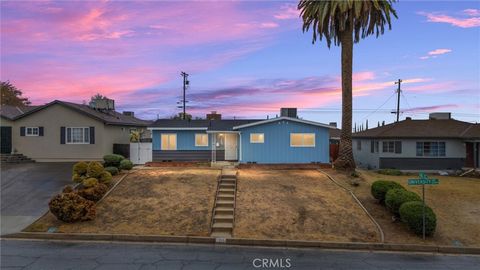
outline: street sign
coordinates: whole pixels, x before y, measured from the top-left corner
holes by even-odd
[[[419,179],[408,179],[408,185],[422,185],[423,208],[422,215],[423,213],[423,240],[425,240],[425,185],[437,185],[439,184],[439,180],[434,178],[428,178],[428,177],[425,173],[421,172],[419,174]]]

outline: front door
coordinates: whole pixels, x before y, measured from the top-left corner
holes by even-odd
[[[225,133],[225,160],[238,160],[237,152],[238,152],[237,140],[238,134],[234,133]]]
[[[2,154],[7,153],[5,154],[10,154],[12,150],[12,129],[11,127],[3,126],[2,125],[0,135],[1,147],[1,151],[0,151]]]

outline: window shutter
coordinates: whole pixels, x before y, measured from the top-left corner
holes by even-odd
[[[65,141],[66,131],[65,127],[60,127],[60,142],[61,144],[65,144]]]
[[[39,136],[44,136],[44,127],[39,127]]]
[[[395,153],[402,153],[402,142],[400,141],[395,141]]]
[[[95,127],[90,127],[90,144],[95,144]]]
[[[374,153],[374,142],[375,144],[374,140],[371,140],[371,153]]]
[[[20,136],[25,136],[25,127],[20,127]]]

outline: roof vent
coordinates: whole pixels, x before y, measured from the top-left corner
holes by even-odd
[[[281,112],[280,116],[283,117],[298,118],[297,113],[297,108],[281,108]]]
[[[429,115],[429,119],[432,120],[446,120],[451,119],[451,113],[449,112],[437,112],[435,113],[430,113]]]
[[[337,122],[331,122],[330,121],[329,126],[335,127],[336,129],[337,126]]]
[[[123,111],[123,115],[134,117],[134,112],[132,111]]]
[[[217,111],[211,111],[211,113],[207,114],[206,115],[206,119],[209,120],[221,120],[222,115],[217,113]]]
[[[406,117],[405,121],[406,120],[412,120],[412,118],[410,117]]]

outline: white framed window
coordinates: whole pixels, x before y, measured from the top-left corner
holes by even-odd
[[[28,136],[39,136],[39,127],[26,127],[25,130],[25,135]]]
[[[89,144],[90,142],[90,128],[88,127],[66,127],[66,143],[69,144]]]
[[[435,142],[426,141],[424,142],[416,142],[416,155],[419,156],[445,156],[446,154],[446,143],[444,142]]]
[[[315,133],[291,133],[290,136],[290,146],[293,147],[315,147]]]
[[[163,133],[165,134],[161,134],[161,150],[176,150],[177,148],[177,134],[173,133]]]
[[[250,143],[264,143],[264,133],[251,133],[250,136]]]
[[[198,147],[203,147],[208,146],[208,134],[197,133],[196,135],[195,133],[195,146]]]
[[[382,152],[385,153],[402,153],[402,142],[400,141],[383,141],[382,144]]]
[[[356,142],[357,146],[357,150],[360,151],[361,151],[362,147],[361,149],[362,144],[361,146],[361,140],[357,140]]]

